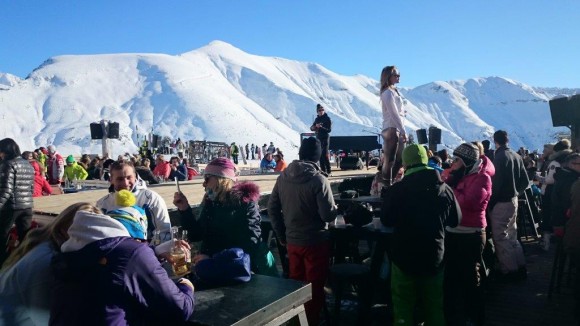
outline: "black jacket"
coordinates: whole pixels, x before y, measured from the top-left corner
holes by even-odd
[[[325,113],[321,116],[317,116],[313,123],[311,127],[311,130],[316,132],[318,137],[324,137],[328,136],[331,131],[332,127],[332,123],[330,117]],[[321,123],[322,123],[322,127],[320,127],[317,131],[316,126],[316,124]]]
[[[4,160],[0,162],[0,211],[10,207],[13,209],[27,209],[33,207],[34,170],[32,166],[27,160],[18,157],[10,160]]]
[[[555,182],[552,189],[551,200],[552,226],[564,226],[566,222],[566,214],[569,208],[570,209],[572,204],[571,199],[571,189],[573,184],[580,178],[580,174],[573,170],[562,168],[557,170],[554,176]]]
[[[394,228],[391,259],[404,273],[415,276],[433,276],[443,268],[445,226],[456,227],[461,219],[461,211],[456,200],[452,189],[441,180],[439,175],[435,170],[425,169],[406,176],[400,181],[394,184],[383,193],[383,201],[381,209],[381,221],[385,226]]]
[[[258,266],[264,266],[266,257],[264,251],[266,247],[261,245],[261,217],[258,202],[260,195],[258,186],[254,183],[246,181],[237,183],[228,194],[225,202],[211,200],[205,195],[199,210],[199,216],[195,216],[191,207],[184,211],[180,211],[181,224],[184,230],[188,230],[189,240],[194,242],[202,241],[200,252],[209,256],[216,254],[226,249],[235,248],[240,248],[250,255],[251,259],[252,271],[257,272],[265,272],[258,270]]]
[[[495,168],[495,174],[492,178],[492,195],[487,209],[492,209],[497,202],[507,202],[521,193],[529,186],[529,181],[525,167],[522,158],[510,148],[506,146],[501,146],[496,151],[493,163]]]

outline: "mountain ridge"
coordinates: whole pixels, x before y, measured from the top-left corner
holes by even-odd
[[[54,144],[64,153],[100,153],[100,142],[90,140],[89,124],[104,119],[119,122],[121,139],[115,142],[113,154],[135,151],[144,134],[150,132],[174,138],[261,144],[272,141],[292,158],[296,158],[300,132],[306,132],[314,118],[316,103],[322,103],[333,120],[333,135],[361,135],[380,132],[382,117],[378,93],[378,81],[364,75],[344,76],[331,71],[319,64],[275,57],[265,57],[246,53],[230,44],[220,41],[214,41],[206,46],[178,55],[138,53],[126,54],[66,55],[49,58],[24,79],[7,73],[0,73],[0,103],[3,137],[14,137],[24,150]],[[508,78],[492,76],[450,81],[437,81],[412,88],[399,88],[408,102],[406,129],[411,135],[417,129],[433,125],[442,129],[443,147],[453,148],[463,141],[489,139],[494,130],[505,129],[510,133],[513,147],[540,148],[542,144],[554,140],[553,135],[565,129],[551,127],[548,99],[560,94],[570,95],[580,93],[580,89],[565,89],[549,87],[533,87]]]

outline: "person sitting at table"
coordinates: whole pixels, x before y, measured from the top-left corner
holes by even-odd
[[[52,190],[51,186],[41,172],[40,164],[36,161],[29,161],[34,170],[34,180],[33,197],[47,196],[52,194]]]
[[[183,181],[187,180],[188,173],[187,171],[187,167],[181,164],[180,165],[180,161],[179,157],[175,156],[170,158],[170,169],[169,180],[175,180],[176,177],[179,181]]]
[[[105,213],[118,208],[116,201],[116,192],[124,189],[132,192],[135,196],[137,200],[136,204],[144,209],[146,213],[148,228],[146,229],[148,240],[152,239],[153,230],[159,230],[162,242],[168,241],[172,238],[170,233],[171,225],[170,219],[166,204],[162,197],[155,192],[147,188],[143,180],[138,179],[135,167],[127,160],[122,162],[115,162],[109,167],[111,175],[110,181],[113,192],[110,193],[98,200],[96,206],[100,208]]]
[[[285,160],[284,159],[284,155],[280,152],[279,152],[273,156],[273,157],[275,161],[276,165],[274,169],[275,172],[280,172],[285,170],[287,166],[287,164]]]
[[[176,281],[172,281],[147,243],[145,229],[140,221],[145,218],[121,214],[111,216],[85,211],[78,211],[68,231],[69,237],[61,246],[61,253],[54,257],[51,264],[55,277],[55,283],[51,293],[50,325],[57,325],[137,325],[182,324],[192,316],[194,306],[193,285],[188,279],[182,278]],[[116,162],[121,165],[126,162]]]
[[[164,159],[164,155],[160,154],[157,156],[155,168],[153,169],[153,173],[155,177],[159,178],[161,182],[168,180],[171,172],[171,168],[170,163],[165,161]]]
[[[53,274],[50,267],[50,263],[53,256],[60,251],[60,247],[68,238],[67,231],[77,211],[87,211],[95,213],[101,212],[98,208],[87,203],[76,203],[66,208],[48,225],[31,230],[26,236],[20,246],[15,249],[4,263],[0,272],[0,308],[0,325],[48,325],[50,313],[50,291],[54,283]]]
[[[271,153],[266,153],[260,164],[261,172],[274,172],[274,170],[276,167],[276,162],[275,162]]]
[[[250,255],[252,271],[257,274],[279,276],[275,263],[274,257],[261,238],[261,219],[258,202],[260,195],[259,187],[251,181],[237,182],[237,169],[234,163],[228,159],[223,157],[212,160],[205,168],[203,186],[205,190],[205,194],[202,200],[199,216],[196,218],[185,195],[180,192],[175,192],[173,204],[179,209],[183,229],[188,231],[189,241],[202,241],[199,255],[193,258],[194,263],[212,256],[226,249],[235,248],[240,248]]]
[[[460,207],[462,215],[461,223],[456,228],[446,227],[445,256],[446,262],[444,275],[444,294],[445,314],[448,325],[463,325],[467,324],[484,325],[484,293],[481,285],[482,271],[481,263],[484,246],[486,242],[486,209],[491,196],[492,184],[491,177],[496,173],[492,162],[473,144],[465,143],[457,147],[453,152],[454,159],[451,167],[450,177],[445,182],[452,187]]]
[[[159,183],[159,179],[158,181],[153,174],[152,170],[150,168],[150,161],[148,158],[144,158],[138,165],[135,165],[135,168],[138,175],[141,179],[145,181],[150,185]]]
[[[452,189],[441,180],[439,174],[428,166],[428,157],[425,149],[421,145],[413,144],[403,149],[402,162],[405,169],[404,178],[385,190],[382,195],[381,221],[385,226],[393,228],[392,246],[397,249],[392,251],[390,258],[392,262],[391,283],[395,325],[413,325],[416,305],[419,305],[418,315],[422,316],[426,325],[446,325],[443,310],[443,265],[445,233],[445,226],[456,227],[461,219],[461,212]]]
[[[77,163],[72,155],[69,155],[66,159],[66,165],[64,169],[64,178],[70,180],[68,181],[79,180],[84,180],[88,177],[88,173],[82,166]]]
[[[329,232],[326,228],[326,223],[335,220],[337,211],[330,184],[318,165],[321,153],[320,141],[312,136],[303,140],[299,152],[299,160],[292,162],[278,177],[271,194],[268,205],[268,212],[274,231],[281,244],[287,246],[289,262],[289,278],[312,283],[312,300],[305,304],[306,313],[309,325],[318,325],[320,316],[324,303],[324,286],[329,274],[329,265],[331,246]]]

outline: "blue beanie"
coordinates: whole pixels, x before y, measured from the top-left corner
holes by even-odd
[[[116,204],[122,207],[107,212],[107,215],[124,225],[131,237],[138,239],[147,240],[147,220],[145,211],[140,207],[135,205],[136,200],[134,194],[127,190],[122,190],[116,193]]]

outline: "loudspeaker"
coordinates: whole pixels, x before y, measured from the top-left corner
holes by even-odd
[[[112,122],[108,124],[108,138],[113,139],[119,139],[119,123],[115,122]]]
[[[427,144],[428,142],[426,129],[420,129],[416,130],[417,139],[417,143],[420,144]]]
[[[569,97],[563,97],[551,100],[549,102],[550,109],[552,121],[554,127],[561,126],[568,126],[580,123],[580,94]]]
[[[340,168],[341,170],[354,169],[359,169],[359,170],[363,169],[364,165],[361,159],[357,157],[345,157],[340,160]]]
[[[159,137],[159,136],[154,134],[153,133],[152,138],[151,144],[152,148],[156,148],[158,147]]]
[[[91,135],[91,139],[102,139],[103,137],[103,133],[102,128],[100,123],[91,123],[90,126]]]
[[[441,144],[441,129],[434,127],[430,127],[429,130],[429,143],[432,144]]]

